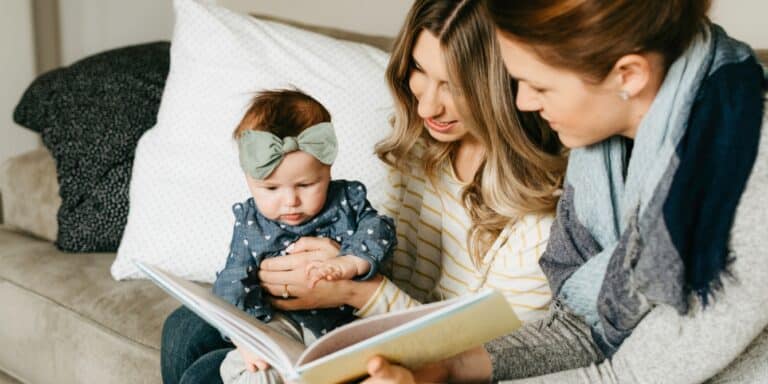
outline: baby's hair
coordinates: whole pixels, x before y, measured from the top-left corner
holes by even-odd
[[[272,133],[281,139],[288,136],[297,136],[306,129],[314,125],[324,122],[331,122],[331,115],[324,106],[315,99],[299,90],[291,89],[264,90],[256,94],[244,116],[233,133],[234,139],[239,139],[245,131],[264,131]]]

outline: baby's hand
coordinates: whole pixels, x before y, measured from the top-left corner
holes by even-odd
[[[329,281],[334,280],[342,280],[345,273],[344,266],[329,262],[314,261],[307,265],[306,271],[308,280],[308,287],[313,288],[317,282],[324,279]]]
[[[245,367],[248,371],[253,372],[266,370],[270,368],[270,365],[265,361],[255,356],[249,351],[236,345],[237,349],[241,356],[245,364]]]
[[[370,263],[359,257],[351,255],[346,255],[323,261],[312,261],[307,265],[306,270],[309,288],[313,288],[317,282],[324,279],[329,281],[338,280],[350,280],[360,275],[366,274],[370,268]]]

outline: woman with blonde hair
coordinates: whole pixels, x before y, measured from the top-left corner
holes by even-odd
[[[420,0],[415,2],[396,41],[386,75],[395,100],[393,132],[375,148],[377,155],[390,166],[388,198],[381,211],[394,218],[397,226],[398,246],[386,276],[366,281],[328,282],[311,289],[306,287],[303,267],[309,260],[336,256],[337,245],[328,239],[302,238],[296,244],[292,255],[263,262],[259,276],[273,296],[281,296],[287,283],[292,299],[276,298],[273,302],[277,307],[290,310],[318,306],[353,305],[359,317],[406,308],[420,303],[452,297],[490,287],[501,289],[522,320],[531,320],[545,316],[550,300],[549,288],[537,262],[546,245],[565,165],[562,148],[548,126],[534,115],[518,113],[513,104],[514,84],[504,69],[491,23],[484,17],[479,1],[446,1]]]
[[[462,1],[416,0],[397,39],[386,75],[395,100],[392,134],[375,148],[378,156],[390,166],[388,200],[380,211],[396,219],[398,247],[385,273],[369,280],[322,281],[309,289],[305,272],[307,263],[337,256],[339,245],[327,238],[304,237],[294,244],[290,255],[262,261],[259,274],[262,287],[273,296],[272,306],[284,310],[353,306],[360,317],[407,308],[422,303],[456,296],[489,287],[502,291],[523,321],[545,317],[552,296],[538,262],[546,244],[566,163],[560,143],[544,122],[534,114],[520,114],[513,106],[514,84],[502,65],[491,21],[484,17],[478,0]],[[179,381],[191,382],[222,356],[220,341],[202,336],[209,333],[194,315],[181,309],[165,322],[163,345],[163,370],[166,383]],[[179,344],[179,334],[194,328],[198,334]],[[281,298],[287,291],[291,298]]]
[[[548,246],[541,262],[555,296],[553,316],[485,345],[484,349],[462,356],[464,378],[496,381],[548,374],[523,382],[550,383],[637,383],[768,382],[768,310],[768,264],[765,259],[768,185],[768,149],[765,74],[750,47],[732,38],[706,18],[710,0],[517,1],[485,0],[496,24],[505,66],[519,84],[516,103],[520,110],[538,112],[571,150],[564,188]],[[413,381],[412,373],[377,359],[371,362],[372,383]],[[458,380],[438,365],[423,379]],[[565,328],[555,318],[569,318],[573,328]]]
[[[409,307],[412,299],[421,302],[456,296],[485,287],[502,289],[521,318],[528,320],[543,316],[549,301],[549,294],[536,261],[544,249],[564,165],[558,142],[546,125],[532,115],[521,115],[512,107],[513,84],[499,60],[491,26],[480,13],[477,1],[416,1],[396,42],[387,72],[387,80],[396,101],[392,134],[377,146],[376,153],[391,169],[389,198],[383,209],[397,221],[400,245],[388,275],[395,284],[381,284],[376,301],[370,301],[359,312],[364,315],[390,310]],[[400,295],[401,288],[410,295]]]

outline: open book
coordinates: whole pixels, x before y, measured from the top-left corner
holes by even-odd
[[[423,305],[406,310],[357,320],[326,334],[308,347],[298,341],[279,333],[202,287],[147,264],[138,262],[137,266],[157,284],[225,335],[264,359],[287,380],[308,383],[332,383],[348,381],[365,375],[367,361],[376,354],[411,368],[441,360],[482,344],[496,337],[510,333],[519,327],[521,323],[503,296],[498,291],[488,290],[448,300]]]

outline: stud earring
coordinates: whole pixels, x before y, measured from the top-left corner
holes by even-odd
[[[628,92],[625,90],[621,90],[618,94],[618,95],[623,101],[627,101],[628,100],[630,96]]]

